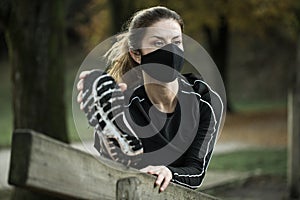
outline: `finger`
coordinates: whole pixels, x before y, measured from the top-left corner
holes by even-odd
[[[83,90],[83,79],[80,79],[77,84],[77,90],[80,90],[78,91]]]
[[[148,166],[146,167],[139,170],[140,171],[146,173],[149,171],[152,166]]]
[[[91,73],[91,71],[82,71],[79,76],[79,79],[84,79],[87,75]]]
[[[118,85],[120,88],[123,93],[127,88],[127,84],[125,83],[119,83]]]
[[[160,186],[160,191],[163,192],[168,186],[171,180],[171,178],[172,177],[168,176],[166,177],[165,177],[164,181],[161,187]]]
[[[82,102],[82,91],[80,91],[77,97],[77,102],[80,103]]]
[[[165,179],[165,175],[164,177],[163,173],[160,173],[157,178],[155,182],[155,185],[160,186],[164,179]]]
[[[84,109],[83,102],[81,102],[80,105],[80,110],[83,110]]]
[[[152,166],[148,169],[148,173],[153,175],[157,175],[157,176],[162,172],[162,168],[159,166]]]
[[[149,171],[148,169],[148,173],[153,175],[157,175],[158,176],[161,172],[161,170],[159,169],[150,169]]]

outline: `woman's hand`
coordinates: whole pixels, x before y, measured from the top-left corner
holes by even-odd
[[[162,192],[166,189],[172,179],[172,172],[165,166],[148,166],[144,168],[139,171],[150,174],[158,176],[155,182],[155,186],[160,186],[159,191]]]
[[[79,92],[79,93],[77,97],[77,101],[80,105],[80,109],[82,110],[83,108],[82,97],[84,85],[84,79],[93,71],[82,71],[79,76],[79,80],[77,84],[77,89]],[[125,91],[127,88],[127,84],[123,83],[120,83],[118,84],[122,91]]]

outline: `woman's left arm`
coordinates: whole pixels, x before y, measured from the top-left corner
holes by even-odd
[[[169,184],[171,180],[176,183],[190,188],[194,189],[200,186],[204,177],[207,166],[210,158],[216,135],[214,129],[209,129],[209,124],[210,112],[203,107],[201,112],[202,118],[201,122],[199,126],[197,134],[193,142],[185,154],[183,155],[184,159],[184,166],[177,167],[171,166],[147,166],[139,171],[158,176],[155,182],[155,185],[160,186],[160,191],[164,191]],[[202,148],[206,146],[205,150]],[[203,120],[205,116],[205,120]]]
[[[212,92],[206,85],[202,84],[197,87],[195,91],[199,92],[201,97],[199,100],[200,116],[200,120],[198,130],[195,138],[191,145],[185,154],[183,155],[184,159],[184,166],[177,167],[173,166],[168,166],[168,167],[172,173],[172,181],[181,185],[194,189],[200,187],[204,177],[211,158],[215,143],[217,139],[222,116],[223,108],[223,104],[221,99],[216,92]]]

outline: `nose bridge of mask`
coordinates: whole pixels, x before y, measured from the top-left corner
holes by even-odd
[[[182,50],[175,45],[173,44],[169,44],[165,46],[152,52],[142,56],[141,59],[141,66],[144,71],[153,78],[162,82],[170,82],[176,79],[177,73],[181,71],[183,64]],[[180,54],[182,55],[177,55]]]
[[[144,64],[156,63],[168,66],[175,64],[179,60],[183,57],[183,51],[177,46],[171,43],[170,43],[161,48],[147,54],[143,56],[142,57],[141,63]]]
[[[183,51],[176,45],[172,43],[170,43],[161,48],[162,49],[171,53],[179,56],[183,56]]]
[[[183,59],[183,51],[176,45],[172,43],[165,45],[162,49],[166,52],[168,52],[165,54],[169,54],[168,59],[170,59],[168,63],[172,63],[173,66],[177,66],[178,64],[178,66],[182,65],[181,63]],[[174,68],[178,71],[179,71],[182,69],[177,69],[177,67]]]

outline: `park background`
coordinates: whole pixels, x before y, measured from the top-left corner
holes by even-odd
[[[60,94],[66,109],[66,113],[62,115],[66,120],[60,120],[67,125],[62,128],[64,136],[54,135],[54,137],[68,142],[76,143],[80,141],[74,126],[72,111],[72,91],[77,72],[86,55],[99,43],[122,30],[122,26],[135,11],[152,6],[161,5],[175,10],[182,16],[185,23],[184,33],[196,40],[208,51],[218,66],[224,80],[227,94],[228,106],[227,116],[222,133],[217,144],[217,150],[212,160],[208,171],[224,174],[230,174],[229,178],[215,187],[208,187],[204,192],[228,199],[281,199],[287,196],[287,106],[288,90],[294,71],[296,63],[299,34],[299,27],[300,5],[297,0],[219,0],[215,1],[195,0],[185,1],[175,0],[149,1],[109,0],[79,0],[57,1],[14,1],[4,0],[0,5],[2,12],[9,6],[19,14],[23,14],[27,21],[28,30],[19,30],[33,35],[28,37],[36,42],[27,50],[20,44],[20,48],[25,56],[32,54],[34,48],[37,52],[52,48],[48,42],[45,46],[42,38],[34,40],[34,36],[47,37],[47,34],[39,34],[32,26],[41,22],[43,16],[38,9],[48,9],[50,14],[58,15],[57,19],[61,22],[58,31],[63,37],[58,48],[53,46],[57,60],[55,73],[60,73],[60,79],[53,82],[56,88],[62,83],[64,87],[61,94],[48,92],[48,97],[54,98]],[[13,86],[15,72],[14,59],[27,59],[9,55],[9,45],[18,50],[18,42],[7,36],[15,31],[11,13],[1,12],[0,43],[0,125],[1,129],[0,140],[0,149],[9,149],[14,127],[21,126],[22,122],[14,122],[14,115],[13,104],[17,88]],[[40,79],[33,71],[38,69],[35,62],[26,62],[25,69],[33,75],[27,83],[38,84]],[[5,186],[1,195],[6,196],[12,194]],[[15,117],[22,117],[22,112]],[[41,45],[37,45],[39,40]],[[44,105],[34,105],[38,107]]]

